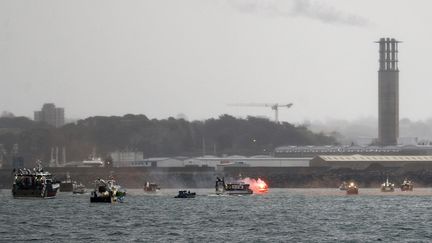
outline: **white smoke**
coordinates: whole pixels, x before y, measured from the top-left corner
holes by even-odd
[[[282,17],[305,17],[317,20],[326,23],[335,23],[356,26],[367,26],[370,24],[367,19],[357,15],[343,12],[327,4],[323,1],[319,2],[310,0],[227,0],[235,9],[245,13],[261,14],[269,16]]]

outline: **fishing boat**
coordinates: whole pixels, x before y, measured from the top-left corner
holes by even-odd
[[[73,190],[73,194],[83,194],[87,191],[86,190],[85,186],[81,183],[75,185]]]
[[[90,202],[103,202],[108,203],[119,202],[123,202],[126,195],[126,191],[119,186],[114,179],[106,180],[101,179],[97,179],[96,181],[95,179],[95,187],[93,191],[91,193]]]
[[[99,157],[93,157],[91,156],[87,159],[82,161],[82,165],[84,166],[93,167],[103,167],[104,165],[104,161]]]
[[[345,181],[343,181],[339,187],[339,191],[340,190],[346,191],[348,188],[349,184]]]
[[[224,178],[220,179],[218,176],[215,185],[216,194],[221,195],[221,194],[232,195],[248,195],[253,194],[253,192],[250,188],[249,189],[250,185],[242,182],[232,183],[225,183],[225,182]]]
[[[358,193],[358,187],[354,182],[350,182],[347,187],[346,191],[347,195],[357,195]]]
[[[89,155],[87,159],[83,160],[81,164],[84,166],[89,167],[103,167],[105,166],[105,162],[99,157],[96,156],[96,148],[93,148],[93,150],[91,154]]]
[[[177,196],[174,197],[176,198],[195,198],[196,194],[195,192],[185,191],[187,190],[183,190],[179,191]]]
[[[71,180],[71,178],[69,172],[67,172],[66,177],[66,179],[60,182],[60,191],[63,192],[71,192],[73,191],[75,186],[76,186],[76,182]]]
[[[144,186],[144,191],[147,192],[156,192],[160,190],[159,186],[157,184],[153,183],[151,183],[147,181]]]
[[[14,198],[26,197],[41,198],[55,198],[57,192],[59,188],[59,183],[54,180],[52,174],[42,168],[40,161],[37,161],[37,166],[32,170],[24,168],[16,170],[14,176],[14,180],[12,190],[12,194]]]
[[[381,192],[394,192],[394,184],[390,183],[389,184],[388,177],[385,182],[381,185]]]
[[[406,177],[403,182],[400,186],[401,191],[413,191],[413,185],[412,181],[407,179]]]

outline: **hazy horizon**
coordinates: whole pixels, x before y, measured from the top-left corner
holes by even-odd
[[[424,105],[432,102],[428,79],[432,74],[428,64],[432,49],[428,42],[432,36],[428,24],[432,19],[429,10],[432,5],[429,1],[408,2],[404,1],[289,0],[181,1],[76,1],[64,2],[45,0],[36,2],[4,0],[0,2],[0,82],[3,92],[0,98],[0,111],[7,110],[18,116],[33,117],[33,111],[40,109],[43,103],[50,102],[65,108],[66,118],[77,119],[98,115],[144,114],[150,118],[161,119],[182,114],[191,120],[201,120],[228,114],[238,117],[261,116],[273,119],[273,110],[265,107],[232,107],[229,103],[295,103],[290,109],[280,108],[279,120],[295,123],[307,121],[325,121],[335,119],[352,120],[377,116],[377,96],[378,47],[375,41],[382,37],[393,37],[404,42],[399,45],[400,91],[400,117],[423,121],[432,117],[432,112],[423,109]]]

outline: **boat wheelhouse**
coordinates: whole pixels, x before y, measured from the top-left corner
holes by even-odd
[[[253,194],[253,192],[250,188],[249,189],[250,185],[242,182],[232,183],[225,183],[225,182],[224,178],[220,179],[218,176],[217,179],[215,186],[216,194],[221,195],[221,194],[234,195],[248,195]]]
[[[160,187],[155,183],[151,183],[147,181],[144,186],[144,191],[147,192],[156,192],[160,190]]]
[[[339,187],[339,191],[340,190],[346,191],[348,188],[349,184],[345,181],[343,181]]]

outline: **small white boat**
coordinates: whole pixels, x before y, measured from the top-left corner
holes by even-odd
[[[161,189],[160,188],[157,184],[153,183],[151,183],[147,181],[144,186],[144,191],[147,192],[157,192]]]
[[[86,190],[85,186],[81,183],[80,183],[76,185],[75,185],[73,190],[73,194],[83,194],[87,191]]]
[[[389,183],[388,178],[387,178],[385,182],[381,185],[381,192],[394,192],[394,185],[393,183]]]

